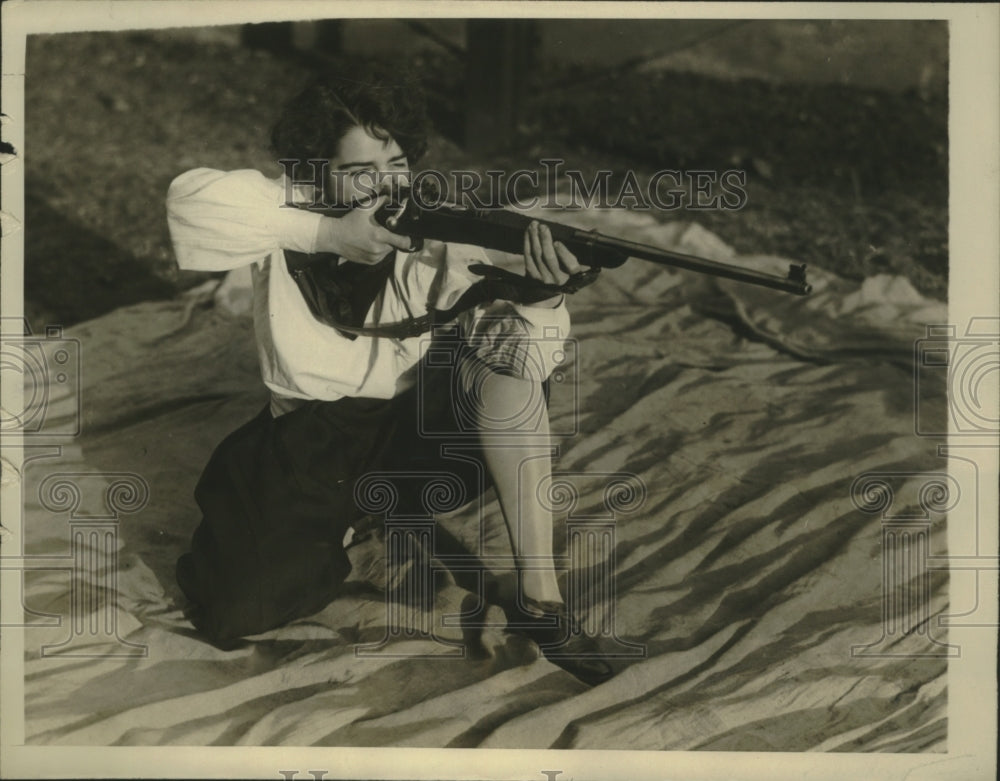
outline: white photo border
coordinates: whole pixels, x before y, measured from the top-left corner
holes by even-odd
[[[988,4],[663,3],[551,2],[297,2],[193,0],[33,0],[2,3],[4,139],[13,145],[16,154],[2,165],[4,227],[0,310],[6,318],[23,314],[24,166],[16,151],[24,149],[25,40],[29,34],[97,30],[122,30],[335,18],[452,17],[641,18],[946,19],[950,32],[950,230],[949,323],[964,324],[974,317],[1000,317],[1000,7]],[[24,746],[23,630],[6,628],[0,644],[0,772],[7,777],[178,777],[182,778],[281,777],[280,769],[299,768],[298,778],[311,778],[309,770],[325,770],[325,778],[547,779],[546,771],[559,771],[558,779],[805,779],[984,779],[996,777],[997,571],[982,572],[980,597],[992,600],[983,614],[992,627],[949,628],[949,641],[962,645],[963,655],[948,664],[948,754],[819,754],[744,752],[563,751],[474,749],[154,747],[76,747]],[[21,528],[16,456],[5,450],[4,487],[0,508],[9,539],[18,539]],[[978,464],[982,475],[998,475],[998,448],[984,447]],[[997,483],[987,478],[979,504],[997,518]],[[20,593],[18,569],[0,569],[0,588],[4,594]],[[968,529],[949,523],[949,550],[962,550]],[[20,606],[8,599],[0,607],[3,624],[17,623]],[[997,528],[992,524],[979,544],[985,550],[997,550]],[[19,387],[3,387],[4,407],[17,409]]]

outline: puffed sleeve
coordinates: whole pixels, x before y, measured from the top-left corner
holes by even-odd
[[[179,266],[184,269],[207,271],[223,271],[260,261],[279,249],[289,249],[307,253],[315,252],[322,215],[286,205],[286,193],[281,179],[269,179],[256,170],[242,170],[227,172],[201,168],[181,174],[170,185],[166,201],[168,225]]]

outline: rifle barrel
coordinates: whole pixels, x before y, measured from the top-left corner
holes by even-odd
[[[772,274],[692,255],[672,251],[631,241],[595,234],[595,244],[606,246],[628,256],[671,267],[676,267],[771,288],[800,295],[808,295],[812,289],[805,279],[805,266],[791,264],[786,278]],[[584,241],[588,232],[578,231]]]

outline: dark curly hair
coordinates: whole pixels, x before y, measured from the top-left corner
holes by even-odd
[[[311,159],[329,159],[336,155],[341,140],[350,127],[359,126],[380,140],[395,139],[412,165],[426,153],[429,128],[424,94],[417,82],[404,74],[397,72],[389,73],[374,65],[368,65],[356,76],[321,76],[315,78],[285,106],[271,133],[271,147],[280,159],[293,159],[304,163]]]

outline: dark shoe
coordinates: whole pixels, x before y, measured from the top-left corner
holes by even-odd
[[[344,549],[347,550],[368,540],[374,535],[381,535],[383,528],[383,518],[367,514],[351,523],[344,538]]]
[[[517,614],[516,622],[508,622],[508,629],[521,633],[533,640],[547,659],[588,685],[595,686],[608,680],[614,675],[614,671],[603,655],[596,640],[584,634],[579,622],[571,614],[564,603],[526,601],[528,610],[522,610]]]

